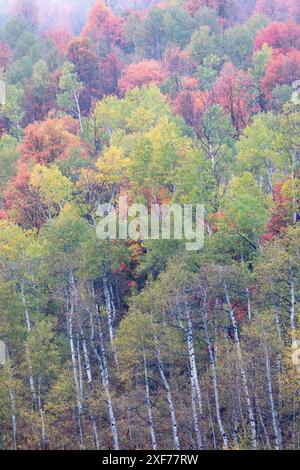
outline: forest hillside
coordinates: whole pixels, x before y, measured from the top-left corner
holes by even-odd
[[[299,449],[300,444],[299,399],[300,369],[299,303],[300,299],[300,6],[299,0],[169,0],[158,2],[103,1],[43,2],[35,0],[0,0],[0,449],[125,449],[220,450]],[[180,237],[174,224],[168,240],[159,227],[155,237],[140,233],[144,219],[130,215],[132,237],[120,236],[123,217],[122,200],[157,215],[165,205],[174,207],[173,221],[184,206],[192,217],[199,205],[205,206],[195,223],[201,237],[199,248],[191,247],[192,226]],[[102,238],[103,224],[116,220],[118,236]]]

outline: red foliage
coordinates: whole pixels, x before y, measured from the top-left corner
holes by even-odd
[[[260,49],[266,42],[271,48],[281,49],[283,53],[293,48],[300,49],[300,26],[292,20],[290,20],[284,23],[282,22],[275,22],[271,23],[266,27],[260,30],[257,34],[255,45],[255,50]]]
[[[0,41],[0,68],[2,68],[6,69],[7,66],[12,54],[10,47],[7,43],[1,40]]]
[[[123,67],[123,63],[118,54],[117,51],[114,51],[109,54],[100,62],[99,71],[99,76],[100,86],[103,95],[118,94],[118,82],[121,76],[122,69]]]
[[[269,96],[272,91],[277,85],[281,85],[285,84],[292,85],[293,82],[299,79],[300,75],[300,50],[291,50],[284,54],[277,51],[273,51],[273,53],[266,68],[265,75],[261,82],[261,86],[266,95]]]
[[[24,103],[25,117],[24,121],[26,125],[34,121],[40,121],[45,119],[50,111],[55,109],[57,104],[56,96],[57,98],[59,79],[59,73],[57,70],[56,72],[48,74],[42,87],[37,88],[34,80],[30,79],[24,80]]]
[[[196,91],[199,89],[199,83],[197,79],[194,77],[188,76],[182,78],[182,88],[183,90]]]
[[[176,47],[167,49],[164,55],[163,61],[164,69],[168,71],[169,73],[173,75],[177,74],[181,76],[188,75],[192,74],[196,69],[196,65],[192,61],[190,56],[187,51],[183,51]]]
[[[225,19],[229,21],[222,21],[221,25],[227,26],[228,22],[233,23],[239,20],[244,19],[250,15],[254,5],[249,4],[244,1],[242,6],[237,0],[188,0],[184,7],[189,13],[193,18],[202,7],[207,7],[216,11],[221,20]]]
[[[42,164],[48,164],[58,159],[62,159],[67,158],[71,150],[80,148],[80,140],[76,133],[78,130],[78,123],[73,119],[69,117],[57,118],[49,117],[47,120],[31,124],[26,128],[24,138],[20,148],[22,162],[32,161]]]
[[[201,126],[201,118],[206,109],[212,104],[213,104],[212,97],[208,92],[194,91],[185,90],[180,93],[174,101],[173,106],[174,113],[182,115],[186,123],[194,128],[197,133],[198,126]]]
[[[76,38],[69,44],[67,55],[68,60],[74,64],[79,80],[84,83],[93,95],[97,96],[97,90],[99,87],[99,72],[98,74],[99,59],[97,55],[92,51],[90,42],[88,39]]]
[[[234,310],[235,316],[237,321],[241,321],[246,317],[247,313],[247,309],[246,307],[242,305],[237,302],[234,302],[232,306],[233,310]]]
[[[110,52],[113,47],[121,43],[122,39],[122,19],[114,15],[108,7],[104,3],[102,0],[97,0],[90,11],[87,22],[82,32],[82,38],[91,38],[95,43],[98,53],[101,47],[104,43],[107,52]]]
[[[233,126],[237,129],[238,132],[247,125],[252,114],[259,111],[258,106],[255,102],[255,92],[251,75],[247,72],[237,69],[232,63],[226,63],[223,68],[214,88],[216,100],[231,117]]]
[[[282,193],[283,182],[279,182],[274,186],[273,193],[273,200],[274,204],[273,213],[271,218],[267,226],[267,233],[263,235],[262,240],[265,241],[271,241],[274,237],[283,233],[288,225],[291,221],[291,217],[289,216],[289,212],[291,203],[290,199]]]
[[[26,164],[20,161],[17,174],[9,183],[3,195],[6,210],[3,215],[11,218],[17,223],[26,228],[41,227],[45,220],[45,215],[42,204],[39,199],[38,193],[29,185],[30,176],[30,172]]]
[[[119,81],[119,88],[122,93],[134,88],[152,84],[158,85],[166,79],[168,75],[159,62],[155,60],[145,60],[141,62],[136,64],[135,63],[131,64],[125,69],[122,77]]]
[[[54,28],[47,33],[47,35],[53,42],[62,56],[66,55],[68,49],[73,37],[72,33],[67,29],[58,28]]]

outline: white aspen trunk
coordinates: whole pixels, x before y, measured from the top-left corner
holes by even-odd
[[[274,299],[273,302],[274,306],[275,322],[276,328],[280,341],[282,341],[281,322],[280,324],[279,309],[278,304]]]
[[[101,356],[101,360],[102,366],[100,372],[101,372],[102,380],[106,398],[111,429],[113,437],[114,445],[115,450],[119,450],[119,441],[117,427],[113,407],[111,396],[109,378],[108,368],[105,348],[104,347],[104,342],[103,335],[101,329],[100,319],[98,317],[98,333],[100,342]]]
[[[118,359],[114,341],[115,331],[113,321],[113,314],[111,297],[107,278],[106,274],[104,274],[102,279],[104,295],[106,310],[108,325],[110,341],[116,365],[118,366]]]
[[[246,402],[249,421],[251,431],[252,441],[252,445],[254,449],[257,449],[257,432],[255,419],[250,397],[248,382],[241,349],[239,336],[238,331],[238,327],[234,311],[231,304],[226,282],[224,279],[224,289],[227,303],[229,310],[232,325],[234,334],[234,341],[236,348],[237,356],[239,364],[240,369],[240,373]]]
[[[83,354],[84,358],[85,368],[90,395],[91,397],[93,393],[93,379],[91,366],[88,352],[87,343],[84,336],[84,332],[81,324],[80,328],[80,332],[82,343]],[[89,410],[90,418],[92,426],[95,447],[98,451],[100,448],[100,443],[98,431],[97,427],[96,418],[92,410],[90,404],[89,406]]]
[[[16,409],[15,402],[14,393],[11,387],[9,387],[9,394],[11,405],[11,414],[12,432],[13,450],[17,450],[17,430],[16,413]]]
[[[164,372],[163,366],[161,358],[161,353],[157,341],[156,342],[156,347],[158,363],[159,370],[161,378],[163,382],[167,397],[167,402],[168,402],[171,419],[172,425],[172,429],[174,444],[176,450],[180,450],[180,442],[178,432],[178,428],[175,411],[174,407],[173,400],[170,388],[168,381]]]
[[[36,387],[34,378],[33,374],[33,370],[31,358],[31,353],[28,345],[26,341],[25,351],[26,349],[26,358],[28,363],[29,377],[29,382],[31,394],[32,402],[32,407],[35,411],[37,407],[40,417],[41,421],[41,429],[40,446],[43,450],[45,441],[45,430],[44,415],[44,411],[41,404],[41,397],[37,395]],[[31,323],[24,292],[24,285],[22,281],[21,286],[21,298],[24,309],[25,319],[27,329],[28,339],[31,332]]]
[[[282,435],[280,427],[278,421],[278,417],[274,401],[273,394],[272,380],[271,373],[269,355],[268,351],[268,347],[265,338],[263,341],[263,347],[265,354],[265,358],[267,377],[267,382],[268,392],[270,404],[272,420],[272,424],[275,438],[275,445],[276,450],[280,450],[282,446]]]
[[[231,413],[232,418],[231,421],[231,433],[235,446],[238,446],[239,440],[239,434],[238,432],[239,428],[237,416],[236,404],[234,403],[233,402],[231,409],[232,410]]]
[[[289,269],[290,295],[290,320],[293,338],[295,333],[296,327],[296,303],[295,288],[295,284],[294,273],[292,268],[290,265]]]
[[[77,361],[74,342],[73,326],[74,314],[74,297],[76,297],[75,288],[75,281],[72,273],[70,273],[70,296],[69,303],[70,301],[69,309],[67,313],[67,329],[68,335],[71,354],[72,369],[73,373],[73,377],[75,388],[77,407],[77,414],[79,433],[80,443],[80,447],[84,449],[84,438],[82,424],[82,406],[80,388],[80,383],[78,375]]]
[[[194,382],[191,376],[191,394],[192,400],[193,420],[194,426],[197,444],[197,449],[202,449],[202,442],[200,429],[199,424],[197,406],[197,394]]]
[[[94,351],[97,358],[105,394],[110,424],[112,434],[114,443],[114,449],[119,451],[119,440],[117,427],[110,390],[109,375],[108,368],[107,359],[104,341],[102,330],[101,321],[101,315],[99,307],[96,302],[95,293],[92,285],[92,290],[95,306],[96,304],[97,312],[98,334],[100,348],[100,355],[97,349],[94,345]],[[92,330],[94,330],[93,325],[93,317],[90,312],[90,318]]]
[[[197,440],[197,444],[200,450],[203,448],[203,442],[198,417],[197,409],[194,405],[196,404],[198,408],[200,417],[204,416],[203,415],[203,405],[202,396],[199,383],[197,370],[196,363],[194,346],[193,329],[189,308],[188,304],[186,302],[185,309],[187,325],[187,343],[190,367],[191,387],[192,394],[193,414],[195,429]]]
[[[112,318],[115,325],[116,319],[116,310],[114,302],[114,297],[113,290],[111,282],[109,282],[109,286],[111,302],[112,310]]]
[[[45,447],[46,432],[45,431],[45,423],[44,414],[45,416],[44,410],[42,405],[41,386],[41,378],[39,375],[38,388],[38,400],[39,414],[40,414],[42,430],[41,429],[42,435],[41,448],[44,449]]]
[[[250,292],[248,286],[246,288],[247,307],[247,312],[249,321],[253,320],[252,319],[252,314],[251,303]],[[243,253],[241,253],[241,263],[243,267],[244,270],[245,268],[245,266]]]
[[[223,442],[223,448],[228,450],[229,446],[227,435],[222,421],[220,410],[220,406],[218,386],[217,376],[217,372],[214,352],[212,348],[209,332],[207,321],[207,315],[205,315],[204,322],[205,334],[208,346],[209,352],[210,361],[212,376],[213,387],[217,421],[222,438]]]
[[[146,397],[146,401],[148,417],[152,447],[153,450],[157,450],[157,442],[155,430],[154,426],[154,422],[152,410],[152,405],[150,395],[149,385],[148,372],[148,368],[145,350],[143,347],[144,374],[145,386]]]
[[[79,120],[81,133],[83,132],[83,128],[82,119],[81,111],[80,107],[79,100],[76,93],[74,91],[74,97],[76,105],[78,118]]]
[[[78,371],[79,385],[80,395],[80,399],[82,403],[83,401],[83,379],[82,368],[81,357],[80,344],[80,340],[78,336],[77,338],[77,355]]]

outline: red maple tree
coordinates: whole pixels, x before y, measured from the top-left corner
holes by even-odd
[[[253,85],[253,79],[249,73],[238,69],[231,63],[226,63],[223,68],[219,77],[215,84],[214,90],[216,102],[221,105],[224,109],[231,117],[233,125],[239,133],[246,125],[253,113],[259,111],[258,106],[255,100],[256,94]]]
[[[266,43],[271,47],[286,52],[293,48],[300,49],[300,26],[296,22],[292,20],[288,20],[287,22],[275,22],[271,23],[267,26],[259,31],[256,38],[255,45],[255,50],[260,49]]]
[[[157,85],[161,83],[168,77],[168,73],[164,70],[159,62],[155,60],[145,60],[135,64],[131,64],[124,70],[122,78],[119,81],[119,88],[122,94],[127,91],[136,87],[140,87],[144,85],[148,85],[152,84]]]

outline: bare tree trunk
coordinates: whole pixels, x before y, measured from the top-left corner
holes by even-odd
[[[149,385],[148,372],[148,368],[145,350],[143,347],[144,374],[145,385],[146,399],[147,411],[148,415],[148,419],[150,430],[151,440],[152,444],[152,448],[153,450],[157,450],[157,442],[154,424],[152,409],[152,405],[150,397]]]
[[[101,313],[95,297],[94,287],[92,285],[92,292],[94,301],[97,311],[98,338],[99,340],[99,353],[94,344],[93,348],[97,358],[101,376],[103,386],[106,398],[109,420],[113,438],[114,444],[114,449],[119,451],[119,440],[117,426],[111,397],[108,368],[107,359],[103,334],[102,330],[101,319]],[[93,323],[93,317],[90,313],[91,329],[92,332],[94,330]]]
[[[26,344],[26,358],[28,363],[30,391],[31,391],[32,406],[33,410],[38,409],[41,420],[41,429],[40,446],[43,450],[44,446],[45,438],[44,413],[44,410],[42,409],[41,400],[37,395],[36,387],[34,378],[33,374],[33,370],[31,358],[31,352],[29,348],[27,341]],[[28,338],[30,337],[31,329],[31,322],[27,305],[25,297],[24,285],[22,281],[21,286],[21,298],[24,309],[25,320],[27,329]]]
[[[272,381],[269,356],[268,347],[264,337],[262,345],[265,353],[265,358],[267,378],[267,382],[268,392],[271,410],[272,422],[273,429],[275,438],[276,450],[280,450],[282,446],[282,433],[278,421],[278,417],[275,405],[273,396]]]
[[[210,363],[211,367],[214,395],[217,421],[222,438],[223,442],[223,448],[228,450],[229,445],[227,436],[222,420],[220,410],[219,392],[218,389],[217,373],[215,355],[212,347],[210,338],[208,324],[207,316],[205,313],[204,324],[205,334],[209,351]]]
[[[293,338],[295,333],[296,327],[296,303],[295,288],[295,284],[294,273],[292,268],[290,265],[289,270],[290,277],[289,275],[290,289],[290,320],[292,332]]]
[[[13,450],[17,450],[17,429],[16,412],[16,408],[14,392],[12,387],[10,383],[8,389],[8,390],[11,406],[11,414],[12,434]],[[7,360],[9,369],[9,375],[11,379],[11,369],[10,358],[8,349],[6,349]]]
[[[178,428],[173,400],[171,390],[167,379],[164,370],[162,362],[160,349],[158,345],[158,342],[156,340],[156,346],[158,365],[159,370],[161,378],[163,382],[164,387],[166,391],[167,397],[167,402],[169,406],[170,416],[171,416],[172,428],[173,437],[174,445],[176,450],[180,450],[180,442],[178,432]]]
[[[258,417],[260,421],[263,431],[266,441],[266,443],[268,450],[271,450],[271,447],[267,431],[266,427],[262,414],[256,390],[255,389],[254,395],[255,401]]]
[[[115,331],[113,319],[114,313],[112,305],[111,293],[109,287],[107,276],[108,275],[104,274],[102,279],[103,283],[104,296],[105,300],[106,312],[107,316],[109,333],[110,341],[116,365],[118,366],[118,359],[115,345],[114,341]]]
[[[249,391],[249,387],[241,349],[239,336],[238,331],[238,327],[234,311],[231,304],[227,286],[225,279],[223,282],[226,299],[229,310],[232,325],[234,334],[234,341],[236,348],[237,356],[239,364],[242,383],[246,402],[249,421],[251,431],[252,441],[252,445],[254,449],[257,449],[257,432],[255,419],[252,405]]]
[[[80,126],[81,134],[83,131],[82,116],[80,107],[79,100],[76,93],[74,93],[74,97],[76,105],[78,118]]]
[[[70,287],[69,304],[69,308],[67,314],[67,329],[68,335],[71,354],[72,369],[73,373],[73,377],[75,388],[77,407],[77,415],[79,432],[80,446],[82,448],[84,448],[84,437],[82,423],[82,405],[80,389],[80,381],[78,376],[77,361],[74,342],[73,321],[74,323],[74,311],[76,294],[75,289],[75,281],[72,273],[70,273],[70,282],[69,289]]]
[[[45,447],[46,432],[45,431],[45,421],[44,417],[45,415],[42,403],[41,388],[41,378],[39,375],[38,386],[38,402],[39,412],[41,421],[42,431],[41,429],[42,435],[42,437],[41,446],[43,450]]]
[[[209,419],[211,428],[212,437],[213,447],[216,451],[217,447],[217,445],[215,432],[213,419],[209,395],[207,395],[207,403],[209,415]]]
[[[80,324],[80,333],[82,342],[83,354],[84,358],[86,375],[89,389],[90,399],[93,395],[93,379],[91,366],[88,351],[87,344],[82,326]],[[93,412],[89,403],[89,413],[92,426],[94,442],[95,443],[95,447],[98,451],[100,448],[100,443],[95,414]]]
[[[189,357],[191,372],[193,380],[197,394],[197,400],[199,411],[200,416],[203,416],[203,404],[201,391],[199,383],[197,368],[196,363],[194,346],[193,329],[192,323],[190,315],[189,307],[186,303],[185,313],[186,311],[186,317],[188,328],[187,335],[188,349]]]

